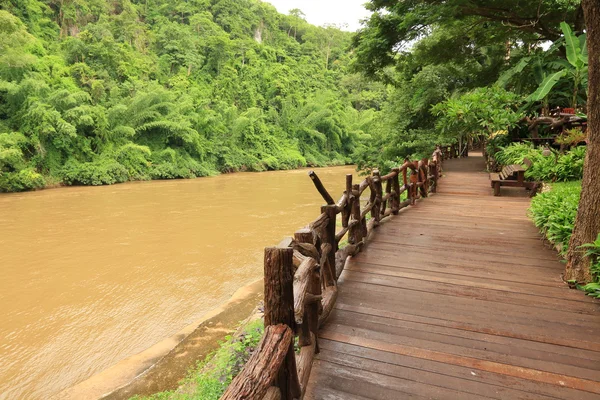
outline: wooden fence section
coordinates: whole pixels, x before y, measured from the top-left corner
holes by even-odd
[[[265,272],[264,307],[265,331],[262,341],[244,368],[231,384],[221,399],[226,400],[251,399],[255,400],[270,399],[301,399],[305,393],[314,357],[319,352],[318,331],[321,324],[327,319],[335,304],[338,292],[337,281],[349,257],[358,254],[374,229],[386,218],[398,214],[400,210],[414,204],[417,199],[436,192],[443,159],[459,157],[456,146],[436,147],[431,159],[413,161],[405,160],[403,165],[382,176],[376,169],[359,184],[354,184],[352,175],[346,175],[346,190],[336,203],[313,171],[309,174],[314,184],[326,203],[321,210],[321,215],[306,228],[296,231],[293,239],[286,240],[277,247],[266,248],[264,262]],[[337,215],[341,215],[341,229],[336,232]],[[367,202],[361,208],[361,200],[369,189]],[[295,336],[298,337],[299,355],[295,350]],[[340,244],[345,237],[348,244],[340,249]]]

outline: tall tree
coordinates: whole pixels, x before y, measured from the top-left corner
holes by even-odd
[[[559,24],[564,20],[578,31],[583,29],[580,1],[548,0],[452,0],[442,1],[420,0],[372,0],[365,6],[373,12],[365,28],[360,31],[354,40],[357,54],[357,64],[361,70],[370,75],[376,75],[384,66],[394,64],[399,47],[429,35],[433,29],[454,24],[460,21],[462,33],[453,37],[460,41],[462,36],[468,35],[474,28],[484,27],[485,38],[498,40],[504,44],[506,50],[506,42],[534,44],[547,40],[557,40],[561,34]]]
[[[572,280],[583,283],[592,281],[590,269],[590,259],[584,256],[580,246],[594,241],[600,231],[600,95],[600,2],[596,0],[582,0],[587,30],[587,41],[589,60],[588,130],[587,151],[584,167],[584,174],[582,184],[582,191],[573,233],[571,239],[567,257],[568,261],[565,273],[565,280]]]

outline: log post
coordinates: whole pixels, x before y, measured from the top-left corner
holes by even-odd
[[[328,216],[328,223],[325,229],[325,236],[322,244],[331,244],[331,250],[327,257],[327,266],[322,265],[322,268],[328,268],[328,274],[324,274],[326,277],[326,286],[335,286],[336,273],[335,268],[335,254],[338,249],[337,242],[335,237],[336,231],[336,217],[337,213],[335,205],[322,206],[321,211]]]
[[[328,205],[321,207],[321,213],[325,213],[329,219],[329,221],[325,230],[325,236],[321,245],[329,243],[331,246],[331,250],[327,256],[327,265],[322,265],[321,268],[328,268],[328,274],[325,274],[326,278],[325,286],[335,286],[335,254],[338,249],[337,241],[335,239],[335,233],[337,214],[336,207]]]
[[[300,331],[299,340],[299,345],[302,347],[311,345],[311,337],[310,333],[312,332],[315,339],[318,337],[319,301],[313,301],[305,307],[305,313]],[[314,270],[311,276],[309,287],[309,291],[315,298],[322,295],[320,278],[321,274],[321,266],[319,265]],[[296,242],[301,243],[314,244],[315,242],[314,232],[310,229],[304,228],[295,232],[294,237]],[[316,345],[317,353],[318,351],[318,341]]]
[[[316,188],[328,205],[332,205],[336,203],[335,202],[322,183],[319,178],[314,171],[310,171],[309,176],[313,182]]]
[[[428,197],[428,178],[427,165],[424,160],[420,160],[417,165],[418,167],[418,172],[419,180],[421,184],[420,191],[421,197],[424,198]]]
[[[392,179],[392,189],[394,193],[391,202],[392,214],[396,216],[399,212],[400,200],[400,185],[399,181],[400,169],[398,168],[394,168],[395,175]]]
[[[438,161],[434,161],[430,166],[431,170],[432,170],[433,180],[433,184],[431,192],[433,193],[437,193],[437,191],[439,175]]]
[[[362,238],[367,238],[368,234],[368,230],[366,218],[366,214],[365,216],[361,218],[360,223],[361,234]],[[374,192],[372,184],[371,179],[370,177],[365,178],[367,179],[369,183],[370,193],[369,203],[370,203],[375,200],[374,199]]]
[[[354,223],[349,230],[348,240],[350,244],[355,244],[359,243],[362,239],[361,217],[359,189],[359,185],[356,184],[352,186],[351,196],[352,200],[351,209],[351,216]]]
[[[391,209],[393,208],[392,189],[392,184],[393,178],[391,178],[386,181],[386,185],[385,192],[388,199],[384,202],[383,203],[381,211],[381,215],[384,216],[389,204],[389,208]]]
[[[350,218],[353,198],[352,195],[352,182],[353,178],[352,174],[346,174],[346,189],[344,193],[348,198],[346,204],[342,210],[342,227],[347,229]]]
[[[375,192],[373,197],[374,199],[373,207],[371,211],[371,216],[374,220],[374,227],[378,226],[381,216],[382,194],[382,185],[379,170],[373,170],[373,180]]]
[[[265,249],[264,266],[264,279],[265,283],[264,292],[264,318],[265,328],[272,325],[283,324],[289,326],[292,330],[296,329],[294,314],[293,280],[294,276],[293,248],[283,248],[273,247]],[[281,390],[283,400],[292,400],[300,396],[301,390],[297,372],[293,340],[289,347],[287,356],[279,372],[275,383]]]

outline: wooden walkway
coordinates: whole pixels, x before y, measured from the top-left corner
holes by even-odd
[[[339,280],[339,295],[334,310],[320,333],[320,354],[315,358],[305,399],[465,399],[600,399],[600,304],[565,286],[560,277],[563,268],[554,251],[545,246],[536,229],[526,216],[529,200],[521,188],[502,189],[502,197],[493,197],[482,157],[447,161],[438,192],[381,225],[364,251],[353,258]]]

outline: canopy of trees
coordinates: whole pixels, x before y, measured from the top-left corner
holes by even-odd
[[[381,165],[392,160],[396,162],[408,155],[424,155],[434,144],[465,140],[475,136],[487,137],[492,133],[514,127],[526,116],[533,118],[541,113],[547,114],[550,107],[572,107],[584,112],[587,106],[588,60],[582,7],[579,1],[548,0],[506,1],[474,1],[452,0],[443,2],[418,0],[400,1],[371,0],[366,6],[374,13],[353,39],[354,57],[351,61],[352,67],[375,80],[387,84],[388,98],[371,141],[377,146],[363,147],[357,153],[357,162],[364,167]]]
[[[361,138],[367,138],[386,96],[384,85],[370,83],[349,71],[351,34],[332,26],[318,28],[307,23],[299,9],[286,15],[279,14],[272,5],[255,0],[7,0],[0,2],[0,191],[18,191],[59,184],[105,184],[142,179],[193,177],[228,171],[278,169],[349,162],[349,156],[361,148]]]

